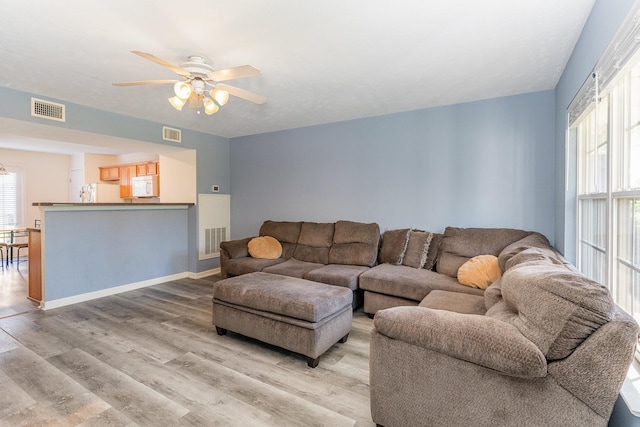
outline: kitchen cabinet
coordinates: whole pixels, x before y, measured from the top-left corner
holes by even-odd
[[[136,164],[136,176],[158,175],[158,162],[150,162],[152,163],[148,163]]]
[[[137,169],[135,165],[129,165],[125,166],[120,166],[120,197],[125,199],[134,197],[133,196],[131,178],[136,176]]]
[[[120,198],[129,199],[133,197],[132,185],[131,178],[139,176],[159,176],[159,161],[148,161],[141,163],[122,164],[114,166],[107,166],[99,167],[101,181],[119,181]]]
[[[103,181],[116,181],[120,179],[120,167],[118,166],[110,166],[108,167],[99,167],[100,175],[100,180]]]

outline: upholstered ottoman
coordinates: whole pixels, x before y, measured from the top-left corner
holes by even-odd
[[[319,357],[337,342],[346,342],[352,323],[352,291],[347,288],[323,284],[307,280],[260,272],[256,272],[222,280],[214,283],[213,298],[213,322],[219,335],[224,335],[228,330],[305,355],[309,366],[314,368],[318,365]]]

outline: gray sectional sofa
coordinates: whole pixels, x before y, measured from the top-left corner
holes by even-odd
[[[503,228],[467,228],[447,227],[442,234],[409,229],[385,231],[381,237],[378,225],[339,221],[335,223],[281,222],[265,221],[260,230],[260,236],[274,236],[283,247],[281,258],[268,260],[249,257],[247,245],[251,238],[221,243],[221,268],[223,278],[260,271],[346,287],[354,291],[354,308],[363,303],[365,312],[375,318],[370,345],[370,385],[372,418],[376,424],[389,427],[411,425],[449,426],[454,425],[499,426],[524,425],[606,425],[638,342],[639,327],[635,320],[616,305],[605,287],[586,278],[549,244],[548,240],[539,233]],[[480,255],[494,255],[503,275],[485,289],[460,284],[461,266]]]

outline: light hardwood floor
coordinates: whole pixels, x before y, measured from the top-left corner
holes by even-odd
[[[14,263],[0,269],[0,318],[36,310],[38,304],[27,299],[28,287],[28,263],[24,261],[18,265]]]
[[[308,368],[304,357],[230,332],[227,336],[218,336],[211,324],[212,284],[219,276],[199,280],[185,279],[44,312],[33,311],[0,319],[0,425],[103,426],[145,425],[150,426],[194,425],[209,426],[371,426],[368,379],[369,335],[373,322],[360,310],[354,313],[353,329],[346,343],[335,345],[321,357],[317,369]]]

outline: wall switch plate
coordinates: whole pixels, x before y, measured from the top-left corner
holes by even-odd
[[[220,191],[219,185],[212,185],[212,192],[216,193]]]

